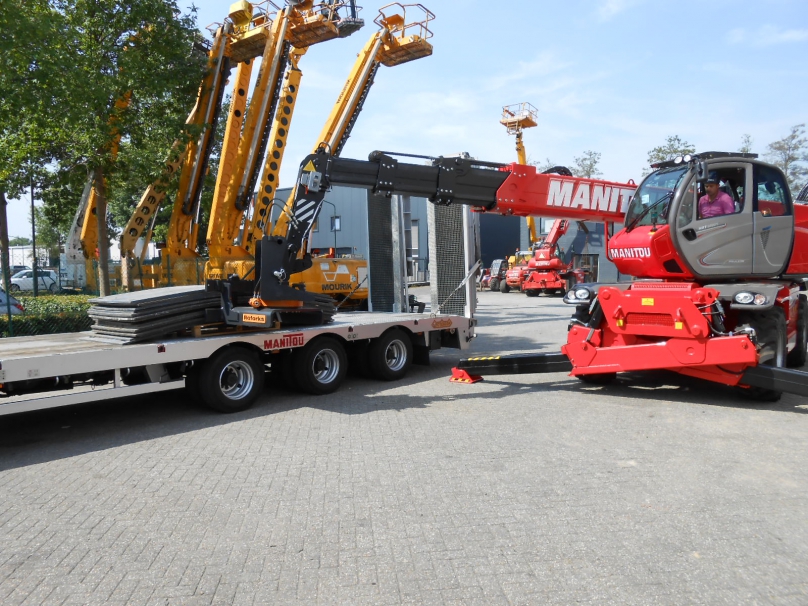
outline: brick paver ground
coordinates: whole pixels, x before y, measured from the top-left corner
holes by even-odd
[[[586,387],[563,375],[499,377],[472,386],[447,383],[448,371],[460,354],[447,350],[433,357],[432,367],[415,367],[407,380],[389,385],[352,377],[336,395],[314,398],[270,387],[253,410],[228,417],[207,412],[175,394],[0,418],[0,603],[5,605],[164,604],[381,604],[500,605],[521,604],[808,604],[808,447],[808,401],[790,395],[773,405],[751,405],[725,389],[663,375],[627,378],[608,388]],[[482,293],[477,353],[557,349],[564,336],[569,309],[553,298],[529,299],[519,294]]]

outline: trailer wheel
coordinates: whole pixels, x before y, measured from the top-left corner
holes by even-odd
[[[785,316],[782,309],[774,308],[765,312],[740,313],[738,317],[738,325],[752,327],[756,332],[760,349],[760,364],[780,368],[785,366],[787,354],[787,332]],[[781,391],[756,387],[740,388],[741,393],[745,396],[757,401],[773,402],[779,400],[782,395]]]
[[[501,283],[500,281],[499,289],[501,293],[508,293],[510,290],[510,288],[506,281],[502,281]]]
[[[798,302],[797,335],[797,339],[795,347],[787,356],[786,362],[789,367],[796,368],[800,368],[805,365],[808,358],[808,299],[801,295]]]
[[[345,377],[347,370],[347,356],[343,345],[333,337],[324,336],[313,340],[295,354],[294,363],[294,371],[296,382],[301,390],[316,395],[322,395],[332,393],[338,389]]]
[[[489,283],[489,290],[494,291],[495,291],[499,290],[500,286],[500,280],[496,278],[492,278]]]
[[[256,353],[237,347],[222,349],[200,365],[199,369],[190,375],[197,377],[199,394],[207,406],[214,410],[224,413],[240,412],[249,408],[263,389],[265,376],[265,369]]]
[[[368,362],[374,377],[387,381],[394,381],[404,377],[412,364],[413,350],[412,342],[408,335],[399,328],[389,330],[379,337],[372,340],[368,349]]]

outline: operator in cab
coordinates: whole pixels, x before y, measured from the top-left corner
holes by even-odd
[[[698,205],[699,215],[701,219],[731,214],[735,211],[733,199],[725,192],[720,190],[720,186],[719,179],[716,172],[710,172],[705,185],[706,194],[699,199]]]

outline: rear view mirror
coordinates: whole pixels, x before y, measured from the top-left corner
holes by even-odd
[[[699,161],[696,166],[697,180],[701,181],[706,179],[708,175],[707,163],[703,161]]]

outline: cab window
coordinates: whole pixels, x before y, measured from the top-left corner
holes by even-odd
[[[719,180],[719,192],[723,192],[730,197],[733,203],[733,212],[728,214],[737,214],[743,212],[745,201],[746,169],[741,167],[734,167],[730,168],[717,168],[710,171],[716,173]],[[701,211],[702,205],[701,200],[706,194],[704,183],[699,183],[699,191],[698,196],[700,201],[699,208],[698,219],[703,219]]]
[[[791,214],[790,203],[787,187],[780,172],[765,166],[755,165],[754,172],[754,211],[759,212],[764,216],[783,216]]]

